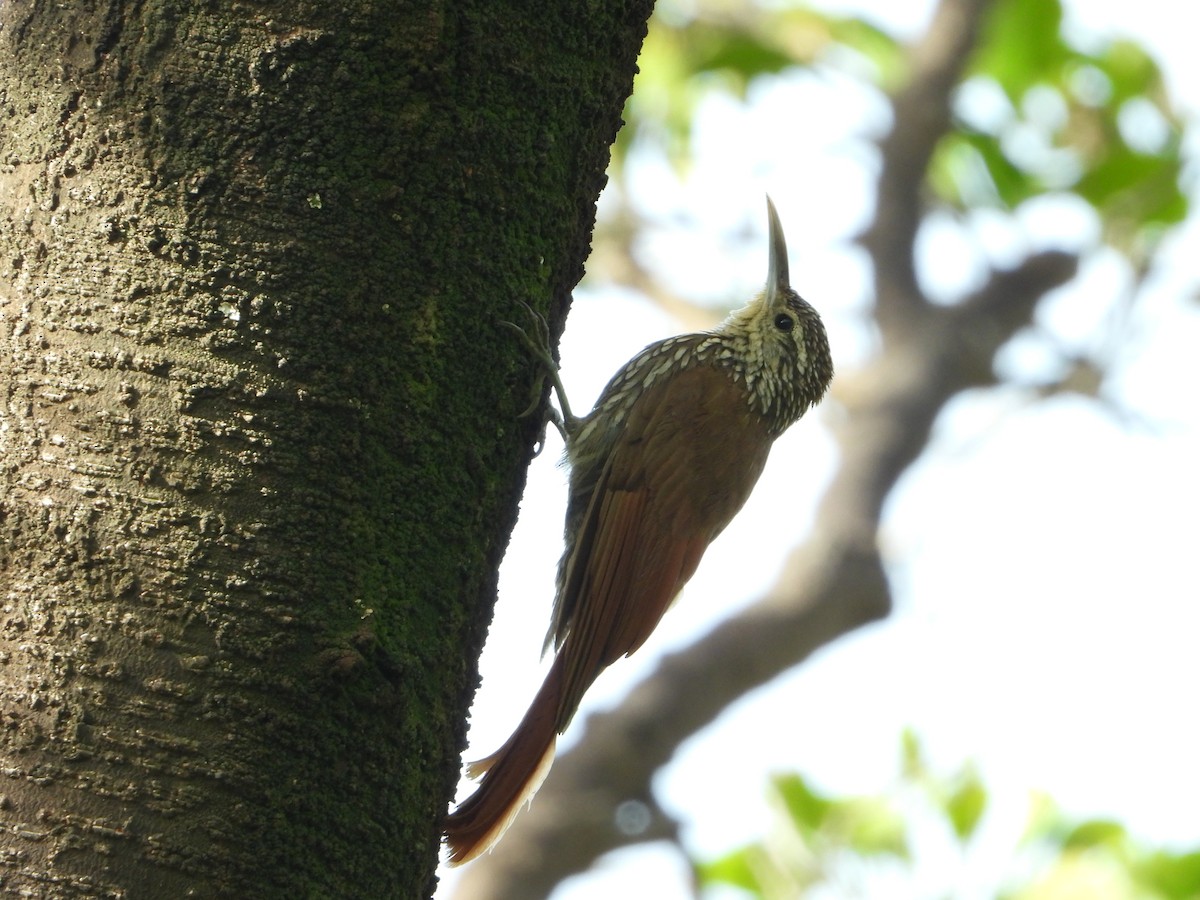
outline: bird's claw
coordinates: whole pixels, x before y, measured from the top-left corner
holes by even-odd
[[[550,349],[550,333],[548,323],[543,316],[523,301],[517,301],[525,310],[533,322],[534,336],[525,329],[510,321],[502,320],[498,323],[515,332],[541,365],[543,371],[535,384],[531,402],[518,416],[523,419],[535,414],[542,405],[542,392],[548,379],[555,390],[562,412],[549,406],[537,442],[536,456],[544,447],[547,422],[553,424],[565,441],[569,441],[569,435],[576,421],[570,410],[565,391],[559,376],[557,363]]]
[[[523,301],[517,301],[526,312],[532,321],[536,336],[532,338],[527,330],[509,321],[503,321],[499,323],[515,332],[522,340],[537,359],[550,371],[556,372],[558,367],[550,348],[550,333],[548,324],[544,316],[539,313]]]

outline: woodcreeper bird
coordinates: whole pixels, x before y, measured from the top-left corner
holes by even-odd
[[[539,320],[539,341],[525,337],[546,366],[563,412],[550,417],[564,434],[570,473],[564,553],[560,561],[553,621],[545,644],[557,648],[551,669],[516,731],[495,753],[466,767],[471,777],[483,777],[476,791],[448,817],[445,834],[452,864],[465,863],[491,847],[540,784],[553,761],[556,739],[568,726],[586,690],[607,666],[639,649],[694,571],[707,547],[743,506],[762,471],[774,440],[823,397],[833,373],[827,336],[819,315],[790,286],[785,238],[776,210],[768,197],[769,263],[766,289],[712,332],[679,335],[650,345],[625,364],[605,387],[593,411],[581,420],[572,416],[549,350],[547,328]]]

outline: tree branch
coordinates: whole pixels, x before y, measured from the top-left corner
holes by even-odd
[[[892,319],[911,315],[926,302],[916,281],[913,248],[923,209],[921,194],[928,166],[938,142],[950,127],[952,91],[959,82],[975,45],[990,0],[941,0],[923,38],[912,48],[910,81],[892,97],[893,127],[880,144],[883,167],[880,177],[875,220],[860,239],[875,263],[877,290],[877,314],[883,327],[888,327]]]

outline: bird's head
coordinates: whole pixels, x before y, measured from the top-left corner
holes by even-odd
[[[769,244],[768,278],[764,290],[745,307],[733,313],[720,330],[736,343],[741,372],[755,402],[779,432],[785,429],[822,398],[832,377],[833,369],[825,328],[816,310],[791,288],[785,235],[775,207],[768,196]]]

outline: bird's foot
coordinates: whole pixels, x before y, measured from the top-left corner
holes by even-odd
[[[535,414],[542,403],[542,394],[545,382],[549,380],[555,392],[561,410],[548,406],[545,420],[554,425],[567,443],[578,420],[571,412],[564,387],[559,376],[559,367],[551,352],[549,327],[545,318],[523,301],[518,301],[533,322],[532,333],[512,322],[504,321],[499,323],[517,333],[544,371],[535,384],[532,400],[526,409],[518,415],[523,419]],[[539,451],[544,442],[544,422],[543,430],[539,438]]]

